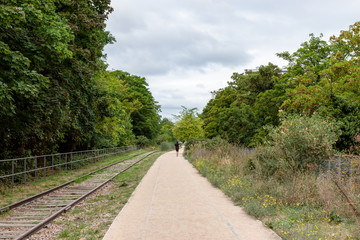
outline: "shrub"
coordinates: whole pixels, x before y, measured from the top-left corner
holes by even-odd
[[[296,171],[314,170],[333,154],[333,146],[336,142],[339,135],[338,127],[335,123],[329,120],[326,120],[317,115],[309,116],[290,115],[283,119],[280,126],[275,128],[269,128],[269,139],[257,154],[258,161],[258,165],[262,170],[262,174],[272,175],[276,173],[280,175],[287,173],[289,170]]]
[[[141,148],[146,147],[150,145],[151,145],[151,139],[150,141],[147,137],[140,135],[142,136],[137,136],[136,143],[137,141],[137,146],[138,144]]]
[[[174,144],[170,142],[162,142],[160,145],[161,151],[166,151],[170,150],[174,148]]]
[[[202,143],[209,141],[209,139],[198,138],[196,139],[192,139],[185,142],[185,151],[191,150],[190,149],[190,148],[197,144]]]

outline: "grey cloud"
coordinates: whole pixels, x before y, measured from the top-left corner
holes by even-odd
[[[214,22],[206,22],[205,19],[200,18],[201,14],[190,8],[186,9],[169,9],[165,12],[154,12],[151,8],[147,11],[143,12],[137,8],[133,13],[125,11],[126,7],[124,11],[118,11],[120,15],[110,19],[108,27],[117,40],[116,45],[106,47],[109,62],[119,68],[140,74],[155,75],[165,74],[175,68],[186,69],[190,68],[194,69],[206,67],[210,64],[216,64],[226,66],[234,66],[249,62],[251,58],[242,47],[245,41],[245,37],[243,43],[234,33],[234,36],[228,35],[227,30],[220,26]],[[209,9],[202,13],[208,15],[213,13],[213,19],[221,19],[224,13],[217,12],[217,9]],[[191,19],[185,19],[186,15]]]
[[[214,86],[217,81],[225,82],[222,88],[230,78],[232,72],[241,72],[245,68],[253,68],[259,65],[278,61],[275,53],[285,51],[295,51],[303,41],[308,41],[308,33],[331,35],[338,35],[341,30],[345,30],[350,25],[358,21],[358,12],[360,8],[360,1],[356,0],[305,0],[299,1],[277,0],[270,1],[258,0],[154,0],[149,1],[139,0],[113,0],[112,5],[115,10],[110,16],[107,28],[117,39],[117,43],[105,47],[109,69],[119,69],[147,78],[155,98],[162,106],[164,112],[172,112],[177,107],[176,115],[181,109],[181,105],[202,108],[211,96],[210,91],[217,90]],[[221,72],[222,76],[215,71]]]
[[[233,42],[221,42],[208,35],[198,33],[194,31],[181,31],[174,29],[169,29],[159,34],[153,33],[146,35],[122,40],[121,37],[117,37],[117,45],[113,47],[109,47],[108,55],[117,59],[119,65],[124,67],[133,72],[137,69],[141,69],[141,74],[148,74],[153,75],[166,73],[175,68],[200,68],[208,66],[210,64],[217,64],[227,66],[233,66],[248,62],[251,57]]]

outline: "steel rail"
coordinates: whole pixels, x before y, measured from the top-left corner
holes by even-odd
[[[37,224],[19,236],[13,239],[17,240],[21,240],[27,238],[41,229],[46,225],[55,219],[63,213],[64,213],[70,209],[74,206],[79,202],[107,184],[120,174],[126,171],[144,159],[158,151],[154,151],[149,153],[145,156],[137,161],[131,164],[127,167],[116,174],[109,179],[102,183],[100,185],[86,193],[72,202],[56,212],[41,222]]]
[[[119,161],[103,167],[99,169],[93,171],[89,173],[78,178],[72,180],[60,185],[50,189],[24,199],[14,203],[1,208],[0,209],[0,213],[8,211],[21,206],[32,201],[48,194],[55,191],[67,186],[70,184],[83,178],[91,175],[102,170],[110,167],[117,164],[138,156],[142,154],[143,153],[140,153],[135,155],[128,157],[130,158],[123,159]]]
[[[99,149],[90,150],[86,150],[70,152],[58,153],[42,155],[37,156],[21,157],[17,158],[1,159],[0,162],[14,161],[31,159],[36,158],[50,157],[53,156],[68,155],[74,153],[74,154],[81,153],[92,153],[101,151],[106,150],[113,150],[120,149],[124,147],[132,147],[137,145],[133,145],[131,146],[126,146],[109,148]],[[112,155],[110,154],[104,154],[107,155]]]

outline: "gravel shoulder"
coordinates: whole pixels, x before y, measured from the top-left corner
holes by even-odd
[[[103,239],[107,240],[114,239],[192,239],[282,239],[259,221],[248,215],[239,207],[234,205],[229,198],[218,189],[212,186],[206,178],[202,177],[192,165],[182,157],[182,150],[177,158],[176,153],[172,151],[165,154],[158,158],[135,190],[127,203],[113,222]]]

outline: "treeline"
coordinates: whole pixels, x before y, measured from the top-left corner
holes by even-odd
[[[213,98],[208,102],[201,115],[204,124],[205,136],[209,138],[220,136],[234,143],[247,146],[254,146],[265,141],[268,135],[269,126],[279,126],[281,118],[295,114],[305,116],[317,115],[322,118],[336,123],[340,130],[340,135],[335,147],[339,150],[354,150],[359,146],[360,119],[360,21],[349,27],[349,30],[343,31],[337,36],[332,36],[329,41],[324,41],[321,34],[318,38],[311,33],[309,41],[303,43],[295,53],[284,52],[276,55],[288,61],[288,68],[284,71],[277,66],[271,63],[265,66],[261,66],[256,70],[247,70],[242,74],[234,73],[228,86],[213,93]]]
[[[0,151],[0,159],[21,156],[35,155],[95,148],[114,147],[153,139],[158,135],[160,126],[159,106],[153,97],[144,78],[121,71],[105,71],[107,67],[103,53],[104,46],[115,41],[111,34],[105,30],[105,21],[113,10],[110,6],[110,0],[56,0],[52,1],[42,0],[5,0],[0,6]]]

